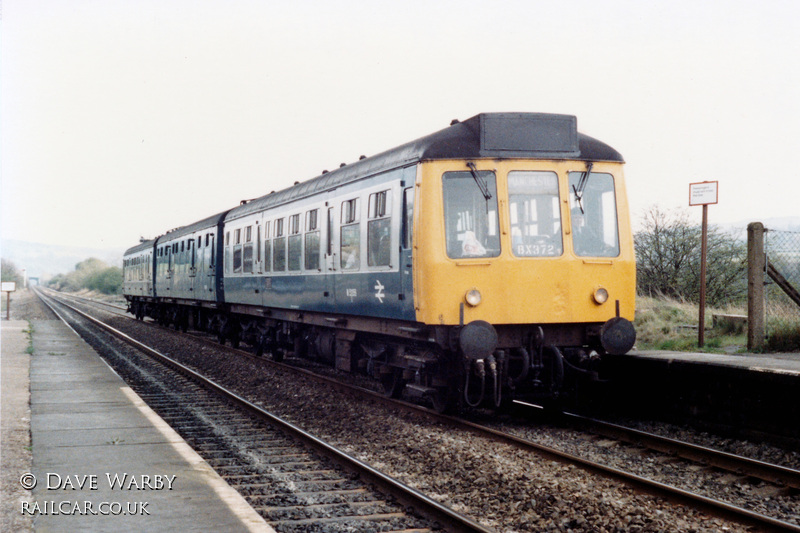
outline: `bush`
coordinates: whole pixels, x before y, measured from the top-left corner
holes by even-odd
[[[656,206],[645,213],[642,219],[642,230],[633,235],[637,261],[637,277],[638,293],[649,296],[664,296],[698,303],[700,291],[701,227],[690,223],[686,211],[665,212]],[[708,231],[706,300],[709,305],[716,306],[739,302],[746,298],[747,290],[746,243],[712,226]]]
[[[122,270],[118,267],[110,267],[90,275],[86,281],[86,288],[100,292],[104,294],[116,294],[121,292],[123,280]]]
[[[110,267],[100,259],[90,258],[77,264],[73,272],[66,274],[60,274],[51,279],[48,285],[59,290],[74,292],[84,289],[92,290],[107,294],[117,294],[121,293],[123,279],[122,270],[118,267]]]

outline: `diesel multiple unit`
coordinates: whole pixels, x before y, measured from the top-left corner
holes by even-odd
[[[608,145],[578,132],[575,116],[532,113],[484,113],[433,134],[214,215],[130,248],[124,256],[124,293],[131,313],[170,325],[214,332],[221,342],[246,343],[279,359],[286,353],[326,361],[343,371],[367,373],[381,382],[387,394],[429,398],[437,409],[468,405],[498,408],[514,398],[552,400],[581,378],[592,378],[598,360],[606,353],[626,353],[634,343],[635,264],[621,155]]]

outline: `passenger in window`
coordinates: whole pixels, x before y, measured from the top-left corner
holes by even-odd
[[[351,245],[344,245],[342,248],[342,264],[344,270],[354,270],[358,268],[359,261],[358,256],[358,247]]]
[[[467,257],[486,256],[486,249],[477,239],[473,231],[465,231],[464,238],[462,244],[462,256]]]

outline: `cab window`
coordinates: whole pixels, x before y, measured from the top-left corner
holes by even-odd
[[[610,174],[579,172],[569,172],[570,210],[574,251],[577,256],[606,257],[616,257],[620,254],[614,180]]]
[[[549,171],[511,171],[508,176],[509,202],[509,212],[513,254],[518,257],[534,257],[561,256],[563,249],[558,182],[557,173]]]
[[[500,250],[496,180],[494,171],[466,171],[446,172],[443,176],[443,190],[446,244],[448,256],[452,258],[482,258],[499,256]]]

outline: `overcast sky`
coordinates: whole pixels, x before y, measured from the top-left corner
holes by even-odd
[[[224,210],[277,189],[446,127],[453,120],[493,111],[550,112],[577,115],[579,129],[610,144],[623,154],[634,220],[655,203],[667,209],[688,206],[689,182],[719,180],[719,204],[710,208],[710,222],[754,221],[800,213],[800,2],[771,0],[567,1],[358,1],[286,0],[5,0],[2,4],[2,154],[2,237],[34,242],[99,247],[123,247]],[[699,206],[689,210],[699,222]]]

